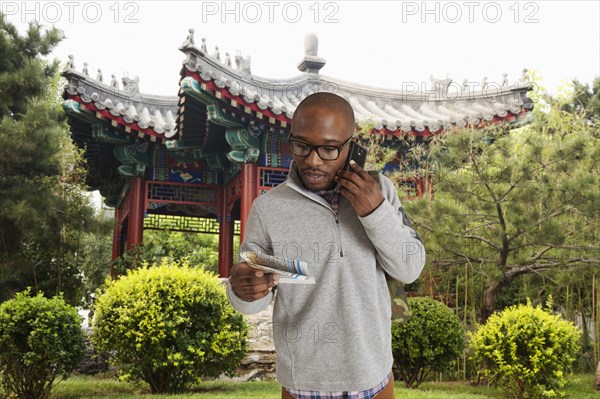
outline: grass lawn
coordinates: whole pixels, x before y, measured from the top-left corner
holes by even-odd
[[[274,381],[233,382],[211,381],[200,384],[193,388],[189,393],[177,395],[150,395],[148,389],[144,386],[135,386],[129,383],[120,382],[113,378],[106,378],[82,376],[74,376],[60,383],[53,391],[52,399],[82,399],[103,398],[126,399],[143,397],[150,398],[168,397],[175,399],[183,398],[206,399],[212,398],[233,399],[280,399],[280,386]],[[395,386],[396,399],[505,399],[503,392],[495,388],[483,387],[474,387],[462,382],[430,382],[423,384],[421,388],[416,390],[405,389],[402,384],[397,382]],[[593,375],[577,375],[571,378],[571,385],[568,392],[569,398],[578,399],[599,399],[600,394],[592,388]]]

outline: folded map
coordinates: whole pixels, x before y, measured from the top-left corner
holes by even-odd
[[[250,266],[268,273],[276,273],[280,275],[279,284],[291,283],[294,284],[315,284],[315,281],[313,277],[309,275],[308,267],[307,263],[299,260],[275,257],[270,255],[259,254],[255,252],[248,251],[246,252],[241,252],[240,255]]]

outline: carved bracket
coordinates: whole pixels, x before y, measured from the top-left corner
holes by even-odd
[[[107,126],[100,123],[96,123],[91,125],[92,129],[92,137],[99,141],[114,144],[130,144],[132,140],[130,137],[122,136],[110,131]]]
[[[245,128],[239,129],[226,129],[226,139],[232,149],[227,155],[227,157],[231,162],[244,163],[252,163],[256,162],[260,154],[260,139],[257,137],[251,134],[249,130]]]
[[[148,150],[149,145],[145,142],[139,142],[131,145],[118,145],[114,147],[113,152],[116,158],[123,164],[118,169],[120,174],[127,177],[136,176],[144,176],[146,166],[149,165],[150,158]]]

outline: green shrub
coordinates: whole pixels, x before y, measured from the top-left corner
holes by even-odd
[[[448,370],[454,360],[460,356],[464,348],[464,332],[457,316],[444,304],[427,297],[408,298],[411,315],[410,320],[392,325],[392,344],[393,356],[401,378],[408,388],[416,388],[422,383],[431,371],[441,372]]]
[[[75,368],[83,356],[85,348],[85,340],[81,325],[81,318],[75,308],[67,305],[61,297],[47,299],[41,294],[31,297],[27,291],[16,294],[15,298],[0,304],[0,377],[2,386],[7,393],[15,395],[21,399],[44,399],[48,397],[57,378],[64,379]]]
[[[501,387],[510,394],[519,399],[528,398],[540,398],[563,397],[566,383],[565,373],[575,359],[579,349],[580,330],[571,323],[546,311],[539,306],[535,307],[529,304],[510,307],[499,313],[494,313],[482,327],[472,334],[471,341],[475,360],[481,363],[482,367],[481,373],[490,378],[490,382]]]
[[[247,350],[248,328],[242,316],[231,308],[227,300],[224,289],[214,275],[201,269],[194,269],[185,264],[169,263],[166,258],[159,266],[149,268],[145,266],[109,283],[104,293],[99,296],[96,303],[92,338],[98,351],[110,353],[112,363],[120,367],[124,378],[134,381],[144,381],[150,385],[151,393],[184,391],[188,384],[204,376],[216,377],[223,373],[231,374],[239,365]]]

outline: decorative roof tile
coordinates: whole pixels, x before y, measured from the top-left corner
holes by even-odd
[[[67,80],[64,92],[65,99],[78,101],[92,110],[109,111],[104,115],[115,119],[116,123],[124,123],[133,130],[142,130],[144,134],[149,134],[167,139],[175,136],[176,124],[173,115],[178,109],[178,96],[161,96],[139,93],[139,78],[131,79],[127,77],[123,77],[123,86],[121,90],[114,74],[110,85],[103,83],[100,70],[98,75],[99,79],[94,79],[82,72],[75,70],[73,56],[69,56],[69,61],[62,74]]]
[[[305,42],[306,54],[301,75],[282,80],[269,79],[251,74],[250,58],[237,51],[234,67],[227,55],[222,61],[218,50],[211,54],[207,53],[205,37],[198,48],[194,43],[194,32],[191,28],[180,50],[187,56],[183,62],[182,79],[191,78],[198,82],[198,89],[224,102],[226,107],[241,106],[245,113],[250,113],[262,123],[279,124],[284,128],[289,125],[295,109],[303,97],[318,91],[335,92],[348,100],[354,109],[357,123],[368,122],[388,134],[430,134],[469,124],[476,125],[504,119],[512,121],[521,119],[514,116],[526,113],[534,107],[526,94],[532,87],[527,70],[523,70],[519,81],[509,86],[507,74],[503,74],[501,84],[495,84],[484,77],[479,84],[465,80],[461,86],[449,79],[431,79],[430,89],[418,91],[390,90],[350,83],[320,74],[320,70],[326,63],[317,54],[318,44],[315,36],[309,36]],[[178,138],[176,113],[185,112],[185,107],[180,106],[178,97],[148,95],[139,92],[139,79],[124,77],[122,90],[113,74],[110,85],[103,84],[100,69],[96,81],[86,73],[76,71],[72,55],[62,74],[69,80],[65,88],[65,98],[76,99],[101,111],[108,110],[110,115],[134,130],[168,139]]]
[[[350,83],[319,74],[319,68],[305,68],[306,72],[298,76],[282,80],[275,80],[248,74],[242,71],[240,63],[236,63],[237,68],[233,68],[200,48],[190,44],[179,49],[186,54],[182,75],[198,80],[206,91],[210,92],[210,81],[219,89],[226,89],[219,94],[253,109],[257,115],[269,110],[274,116],[284,116],[288,124],[300,99],[316,91],[330,91],[345,97],[353,107],[357,122],[367,122],[391,132],[416,133],[427,132],[432,133],[457,127],[464,127],[467,123],[474,125],[508,117],[510,113],[516,115],[527,112],[533,108],[531,100],[525,94],[532,88],[526,71],[520,81],[508,86],[507,74],[503,74],[501,84],[495,84],[484,77],[480,83],[469,85],[466,79],[461,87],[450,79],[431,79],[431,89],[415,92],[384,89]],[[307,56],[315,57],[317,49],[316,38],[312,36],[307,39]],[[242,58],[238,50],[237,60],[250,58]],[[456,91],[450,93],[450,86]]]

